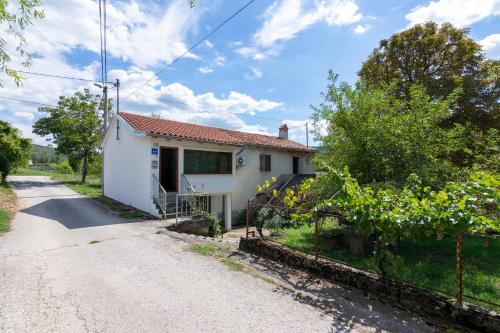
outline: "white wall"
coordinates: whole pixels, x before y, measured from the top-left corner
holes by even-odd
[[[224,194],[230,194],[230,198],[233,221],[238,218],[240,211],[245,208],[247,200],[256,195],[256,186],[282,174],[293,174],[293,156],[299,157],[299,173],[314,173],[311,155],[271,149],[251,147],[244,149],[240,156],[246,156],[247,165],[236,167],[237,154],[242,150],[242,146],[237,146],[187,141],[147,136],[143,137],[135,135],[129,127],[121,122],[120,140],[116,140],[116,120],[114,120],[104,142],[104,195],[152,214],[158,214],[151,200],[151,177],[154,173],[158,178],[159,170],[152,168],[152,160],[156,159],[151,154],[151,148],[156,146],[178,148],[178,161],[179,181],[178,188],[181,189],[181,176],[184,172],[184,150],[189,149],[228,152],[233,153],[232,174],[228,175],[185,175],[191,185],[201,192]],[[271,171],[265,172],[260,171],[260,154],[271,154]],[[214,210],[219,212],[222,204],[218,199],[214,199],[213,206]]]
[[[254,197],[256,193],[256,186],[261,185],[267,180],[271,180],[272,176],[277,177],[283,174],[293,174],[293,156],[299,157],[299,173],[314,173],[314,168],[312,164],[312,156],[299,153],[293,153],[285,151],[261,148],[253,148],[244,150],[240,156],[246,156],[247,160],[247,165],[243,166],[237,168],[236,188],[232,198],[233,202],[233,210],[246,208],[247,199]],[[271,154],[271,171],[264,172],[260,170],[260,154]]]
[[[134,135],[130,130],[126,128],[127,125],[120,121],[120,139],[116,140],[116,119],[114,119],[111,124],[103,143],[104,153],[104,195],[121,202],[147,212],[154,213],[151,209],[151,189],[150,156],[149,141],[147,137],[142,137]]]

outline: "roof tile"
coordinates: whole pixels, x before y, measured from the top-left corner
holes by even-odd
[[[249,145],[270,147],[274,148],[307,151],[315,151],[311,148],[308,148],[304,145],[293,141],[267,135],[255,134],[225,129],[207,126],[198,125],[158,118],[129,113],[120,112],[120,116],[135,130],[147,133],[146,134],[168,136],[199,141],[239,145]]]

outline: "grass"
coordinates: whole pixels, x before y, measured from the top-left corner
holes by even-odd
[[[93,240],[88,243],[89,244],[96,244],[101,242],[97,240]]]
[[[0,235],[10,230],[10,221],[17,207],[16,202],[16,195],[12,190],[7,183],[0,182]]]
[[[7,232],[10,228],[10,224],[9,222],[11,218],[11,215],[6,211],[2,209],[0,209],[0,234]]]
[[[223,257],[229,253],[230,249],[228,246],[221,246],[223,247],[207,244],[194,244],[191,246],[191,250],[201,255],[208,256],[216,257],[218,258]]]
[[[231,269],[237,271],[244,271],[245,267],[242,263],[236,261],[229,258],[222,258],[221,261],[222,263]]]
[[[58,181],[79,193],[85,195],[92,197],[97,197],[101,195],[101,181],[100,176],[94,175],[87,175],[87,183],[81,183],[81,175],[73,174],[63,174],[45,171],[28,169],[24,168],[16,171],[15,175],[26,176],[46,176],[50,177],[55,180]]]
[[[209,244],[191,244],[191,250],[201,255],[214,257],[219,259],[225,265],[231,269],[237,271],[245,271],[245,266],[241,263],[234,260],[226,257],[226,255],[230,252],[230,248],[227,246],[222,246],[222,247]]]
[[[455,275],[455,243],[453,239],[447,238],[438,241],[435,237],[430,237],[414,242],[402,240],[397,254],[403,258],[404,263],[390,273],[390,277],[411,283],[418,286],[438,291],[449,296],[454,295]],[[493,237],[484,237],[472,236],[465,239],[463,251],[464,269],[463,279],[464,289],[464,294],[485,300],[489,302],[500,304],[500,240]],[[304,225],[298,228],[290,228],[281,230],[280,235],[275,240],[291,248],[307,252],[314,252],[314,225]],[[358,257],[346,251],[327,249],[323,245],[321,255],[360,269],[371,271],[377,271],[377,267],[373,257]],[[500,307],[492,305],[470,298],[465,298],[470,302],[482,307],[498,311]],[[334,228],[333,224],[328,224],[323,227],[322,236],[330,233]],[[486,238],[490,245],[486,248],[482,245]]]

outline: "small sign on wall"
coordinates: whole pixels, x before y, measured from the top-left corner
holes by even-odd
[[[158,167],[158,161],[152,161],[152,166],[151,164],[152,168],[153,169],[157,169]]]
[[[151,149],[151,155],[157,156],[158,154],[158,148],[154,147],[152,148]]]

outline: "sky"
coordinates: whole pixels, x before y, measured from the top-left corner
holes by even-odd
[[[449,22],[456,26],[470,28],[470,36],[481,44],[487,57],[500,59],[500,0],[401,0],[397,1],[349,0],[257,0],[180,60],[170,64],[204,36],[248,2],[248,0],[197,0],[196,8],[190,8],[187,0],[107,0],[107,53],[108,81],[120,80],[120,111],[158,115],[163,118],[257,133],[277,135],[280,123],[288,123],[290,139],[304,143],[306,139],[305,123],[311,121],[312,107],[322,102],[321,93],[326,90],[328,70],[339,74],[340,81],[355,83],[360,66],[381,40],[416,24],[431,20],[438,23]],[[45,18],[34,22],[25,33],[28,49],[34,55],[30,69],[21,67],[21,57],[15,53],[16,42],[0,28],[12,55],[11,68],[100,81],[101,74],[98,2],[90,0],[43,0]],[[43,77],[25,74],[22,86],[18,87],[4,73],[0,73],[0,97],[22,99],[51,105],[56,104],[60,95],[70,95],[87,87],[97,95],[102,91],[90,82]],[[47,140],[32,134],[31,126],[40,116],[37,105],[8,100],[0,98],[0,119],[10,122],[36,143],[45,144]],[[110,86],[110,97],[115,98],[116,91]],[[144,84],[160,71],[161,75]]]

